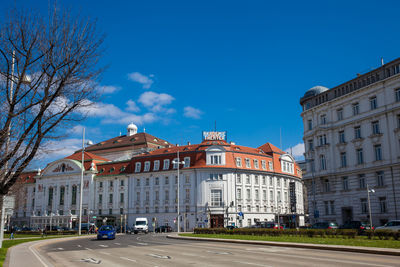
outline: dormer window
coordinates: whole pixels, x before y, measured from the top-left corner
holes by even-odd
[[[261,161],[262,165],[262,169],[265,170],[266,168],[266,161],[264,160]]]
[[[210,163],[211,161],[211,165],[220,165],[221,163],[221,155],[213,155],[209,158],[211,159]]]
[[[141,163],[140,162],[136,162],[135,167],[135,172],[140,172],[141,168]]]
[[[251,168],[251,166],[250,159],[246,158],[245,160],[246,168]]]
[[[184,160],[184,167],[186,168],[190,167],[190,157],[185,157]]]
[[[146,161],[144,167],[144,171],[146,171],[146,172],[150,170],[150,161]]]
[[[258,169],[259,167],[259,161],[256,159],[254,159],[253,164],[254,164],[254,168]]]
[[[154,163],[153,169],[154,171],[158,171],[159,169],[160,161],[159,160],[155,160]]]
[[[111,173],[115,171],[115,169],[116,168],[112,167],[109,172]]]
[[[267,162],[269,163],[269,170],[272,171],[273,171],[273,165],[272,161]]]
[[[240,157],[237,157],[236,160],[236,166],[238,167],[242,167],[242,161]]]
[[[179,164],[178,162],[178,158],[174,158],[173,161],[173,169],[177,169]]]
[[[225,150],[224,148],[220,146],[215,145],[206,149],[206,161],[207,165],[225,165]]]
[[[169,161],[170,163],[169,159],[165,159],[164,162],[163,168],[164,170],[168,170],[169,168],[169,163],[170,165]]]

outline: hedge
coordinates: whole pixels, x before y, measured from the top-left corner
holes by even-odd
[[[46,234],[49,235],[73,235],[77,234],[77,231],[73,230],[69,230],[65,231],[46,231]],[[16,235],[42,235],[42,231],[18,231],[13,233]],[[6,231],[3,233],[7,234],[10,234],[10,231]],[[87,231],[85,230],[81,230],[83,231],[81,232],[86,234]]]

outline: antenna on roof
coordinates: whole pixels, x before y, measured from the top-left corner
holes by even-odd
[[[381,58],[381,66],[385,65],[384,64],[384,61],[382,56]]]

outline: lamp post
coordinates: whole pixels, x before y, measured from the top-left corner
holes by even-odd
[[[85,128],[83,128],[82,148],[82,156],[81,165],[82,163],[81,172],[80,189],[80,193],[79,212],[79,216],[78,235],[81,235],[82,214],[82,210],[83,192],[83,182],[84,168],[85,170],[84,163],[84,159],[85,141]],[[86,143],[89,145],[93,144],[92,143],[90,140]]]
[[[370,227],[371,231],[373,229],[371,212],[370,197],[370,193],[375,193],[375,190],[373,189],[369,189],[369,185],[367,183],[367,193],[368,203],[369,217],[370,223]]]
[[[179,154],[179,149],[178,147],[177,156],[177,161],[175,160],[173,160],[173,164],[176,164],[177,166],[177,188],[178,186],[177,193],[177,212],[178,216],[177,221],[177,230],[179,234],[180,230],[180,177],[179,179],[180,173],[180,165],[184,165],[185,162],[184,161],[180,161]]]

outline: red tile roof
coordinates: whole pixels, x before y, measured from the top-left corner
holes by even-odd
[[[23,183],[35,183],[35,178],[33,177],[37,175],[37,171],[29,171],[27,172],[23,172],[19,177],[19,178],[18,182]]]
[[[110,161],[110,160],[100,156],[96,155],[92,153],[84,151],[84,161],[94,161],[101,162]],[[71,159],[79,161],[83,160],[82,159],[82,153],[80,152],[75,152],[75,153],[65,158],[67,159]]]

